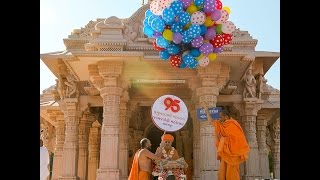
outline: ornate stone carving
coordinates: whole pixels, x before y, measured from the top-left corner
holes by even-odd
[[[58,75],[58,79],[56,79],[56,89],[59,95],[60,99],[64,99],[65,97],[65,89],[66,89],[64,81],[60,75]]]
[[[252,39],[252,36],[247,32],[249,31],[241,31],[240,28],[236,28],[234,32],[232,34],[235,39],[241,39],[239,38],[244,39]]]
[[[71,98],[78,98],[79,96],[79,91],[77,86],[77,82],[78,82],[74,77],[73,75],[69,74],[68,74],[66,78],[67,78],[67,81],[64,82],[66,86],[65,95],[66,97]]]
[[[244,79],[243,79],[245,87],[243,93],[243,98],[252,98],[256,97],[256,82],[255,78],[252,74],[252,69],[249,69],[244,77]]]
[[[267,81],[266,80],[262,74],[258,73],[255,78],[257,83],[256,86],[256,97],[260,99],[262,98],[261,96],[263,92],[263,89]]]
[[[139,24],[134,26],[126,24],[125,27],[124,33],[124,37],[131,42],[131,43],[135,41],[138,36],[139,30]]]
[[[280,143],[280,120],[276,121],[272,126],[273,132],[272,137],[275,143]]]
[[[41,139],[43,140],[43,144],[49,151],[49,152],[53,153],[54,152],[55,142],[55,132],[54,128],[49,122],[45,121],[43,122],[45,123],[41,124]]]

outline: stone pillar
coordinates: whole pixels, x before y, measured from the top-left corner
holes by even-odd
[[[100,131],[101,133],[101,124],[96,120],[92,125],[91,129],[90,127],[89,140],[89,151],[88,170],[88,180],[96,180],[96,176],[98,167],[99,166],[99,162],[100,152],[99,154],[101,136]]]
[[[64,116],[62,115],[60,115],[56,117],[57,123],[55,128],[56,134],[56,141],[54,151],[54,155],[52,171],[52,180],[58,180],[59,176],[61,176],[62,160],[63,148],[65,137],[65,127]]]
[[[88,145],[89,131],[92,123],[95,119],[95,116],[90,114],[87,110],[83,115],[80,121],[79,126],[79,148],[78,167],[78,175],[80,180],[87,180],[88,170]]]
[[[184,156],[183,149],[183,142],[182,138],[180,134],[180,131],[176,131],[178,132],[175,132],[176,140],[175,139],[176,143],[176,149],[179,155],[179,157],[183,157]]]
[[[268,155],[268,151],[266,141],[266,128],[268,119],[267,118],[267,114],[260,112],[259,111],[257,118],[257,139],[259,155],[259,164],[260,168],[261,176],[263,179],[269,179],[270,177],[269,162]]]
[[[215,145],[215,139],[214,128],[212,125],[211,121],[206,121],[200,122],[200,174],[201,180],[217,179],[218,175],[219,166],[219,162],[217,160],[217,155],[216,157],[217,151]],[[199,103],[200,105],[203,101],[207,103],[209,107],[216,107],[217,97],[219,93],[219,89],[220,88],[211,86],[209,87],[203,87],[197,88],[196,93],[197,91],[197,96],[199,99]],[[209,81],[213,80],[208,78],[204,80],[202,81]],[[201,107],[196,107],[199,108]]]
[[[193,168],[192,159],[192,151],[191,146],[192,148],[192,137],[190,137],[190,132],[188,130],[185,130],[181,131],[181,132],[184,148],[184,158],[188,165],[188,168],[186,174],[187,175],[187,179],[192,179],[192,172]]]
[[[97,170],[99,166],[99,153],[101,136],[100,131],[101,133],[101,125],[96,119],[96,121],[92,123],[92,127],[90,128],[89,139],[89,149],[88,176],[88,180],[96,180],[97,174]]]
[[[58,178],[61,180],[78,180],[79,178],[77,175],[78,165],[78,161],[79,145],[78,141],[79,139],[78,134],[79,136],[79,123],[81,115],[81,113],[78,109],[78,98],[66,98],[61,102],[60,103],[60,107],[62,107],[65,118],[66,129],[65,130],[65,140],[63,148],[63,151],[62,162],[63,160],[61,177]]]
[[[135,139],[134,144],[134,155],[135,153],[140,147],[140,141],[143,137],[143,131],[141,130],[134,130],[134,141]]]
[[[120,87],[121,82],[120,76],[122,72],[123,61],[100,61],[96,64],[92,64],[88,66],[90,82],[100,91],[100,95],[103,100],[103,119],[101,133],[100,156],[99,168],[97,171],[97,180],[120,180],[121,174],[119,167],[119,157],[120,145],[119,140],[120,110],[120,98],[123,93],[123,88]]]
[[[100,162],[98,171],[97,172],[97,180],[106,180],[104,179],[113,180],[120,180],[121,174],[120,176],[119,161],[119,130],[120,120],[119,116],[120,110],[120,97],[122,93],[122,88],[118,87],[105,87],[100,90],[100,94],[103,99],[103,120],[101,134]],[[109,81],[114,81],[114,78],[109,78]]]
[[[200,178],[200,159],[199,161],[200,155],[199,153],[200,149],[200,125],[198,120],[197,119],[196,110],[192,110],[190,114],[191,114],[192,118],[193,126],[193,175],[192,179],[195,180],[199,180]]]
[[[128,178],[128,141],[129,125],[128,116],[127,103],[125,102],[121,102],[120,107],[120,128],[119,132],[120,144],[119,166],[121,171],[121,179],[123,180],[127,180]]]
[[[273,166],[274,178],[276,179],[280,179],[280,120],[277,120],[272,126],[272,137],[273,141],[272,148],[272,154]]]
[[[250,180],[261,179],[261,175],[259,163],[259,157],[257,140],[256,135],[256,121],[257,113],[261,108],[262,101],[257,99],[258,98],[244,98],[243,102],[235,104],[234,105],[234,106],[240,113],[242,123],[241,124],[246,137],[248,143],[250,147],[250,151],[249,154],[248,159],[244,164],[244,174],[242,178],[244,180]]]

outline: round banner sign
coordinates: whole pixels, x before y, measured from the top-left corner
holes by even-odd
[[[186,123],[188,119],[188,112],[187,108],[185,104],[179,97],[172,95],[163,95],[156,100],[152,106],[151,111],[151,116],[154,124],[160,129],[164,131],[171,132],[177,131],[181,129]]]

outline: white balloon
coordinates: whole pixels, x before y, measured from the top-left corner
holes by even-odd
[[[191,17],[191,23],[194,24],[201,25],[205,22],[206,16],[204,12],[200,11],[197,11],[193,13]]]
[[[198,61],[198,63],[201,67],[205,67],[206,66],[209,64],[209,58],[208,57],[204,57]]]
[[[158,15],[162,15],[163,10],[167,7],[170,7],[172,2],[174,1],[172,0],[153,0],[150,4],[150,9],[153,14]]]
[[[227,34],[231,34],[235,29],[235,26],[233,22],[229,21],[228,21],[223,24],[222,25],[222,29],[221,29],[223,33]]]

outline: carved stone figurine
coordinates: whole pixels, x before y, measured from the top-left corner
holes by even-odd
[[[59,95],[61,100],[65,98],[65,86],[61,77],[60,75],[57,80],[56,78],[56,89]]]
[[[77,88],[77,84],[76,81],[72,75],[68,75],[67,77],[67,81],[64,82],[67,87],[65,92],[65,96],[69,98],[73,97],[77,97],[79,96],[79,92]],[[76,96],[73,96],[74,95]]]
[[[256,97],[256,82],[255,78],[252,74],[252,69],[249,69],[246,74],[244,78],[244,83],[245,85],[243,93],[243,97],[246,98],[252,98]]]
[[[257,98],[261,99],[261,95],[263,91],[263,85],[265,81],[265,80],[262,74],[259,73],[256,77],[257,84],[256,89],[256,94]]]

